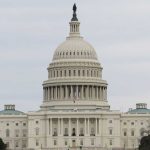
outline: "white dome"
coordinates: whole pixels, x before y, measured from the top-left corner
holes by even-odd
[[[66,40],[66,41],[59,45],[55,51],[53,58],[53,61],[57,60],[68,59],[88,59],[97,60],[97,56],[95,51],[93,47],[81,37],[68,37]]]

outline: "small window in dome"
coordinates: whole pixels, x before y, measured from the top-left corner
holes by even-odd
[[[70,56],[72,54],[70,51]]]
[[[87,69],[87,76],[89,76],[89,71]]]
[[[88,57],[89,55],[89,53],[87,52]]]
[[[91,69],[91,77],[93,77],[93,71]]]
[[[85,76],[85,71],[83,69],[83,76]]]
[[[64,51],[63,54],[64,55],[65,55]]]
[[[60,71],[60,75],[62,78],[62,71]]]
[[[86,52],[84,52],[85,57],[86,56]]]
[[[82,56],[82,51],[81,54]]]
[[[75,51],[74,54],[75,56]]]
[[[75,73],[73,73],[75,77],[76,73],[76,70],[72,71]]]
[[[77,55],[79,55],[79,52],[77,52]]]
[[[66,55],[68,55],[68,52],[66,52]]]
[[[80,76],[80,70],[78,70],[78,76]]]
[[[60,55],[61,57],[61,53],[60,51]]]

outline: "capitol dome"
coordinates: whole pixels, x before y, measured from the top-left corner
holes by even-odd
[[[93,109],[95,111],[98,109],[109,109],[109,106],[107,102],[107,82],[102,79],[102,67],[98,60],[96,52],[94,48],[80,36],[80,23],[77,18],[76,11],[74,10],[72,19],[70,23],[70,30],[69,35],[64,42],[57,47],[54,53],[52,62],[49,65],[47,69],[48,71],[48,80],[43,82],[43,103],[41,106],[42,109],[48,109],[56,111],[56,110],[69,109],[73,110],[77,108],[79,110]]]

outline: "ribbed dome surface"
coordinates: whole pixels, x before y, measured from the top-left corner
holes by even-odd
[[[93,47],[81,37],[68,37],[66,40],[66,41],[59,45],[55,51],[53,58],[53,62],[54,60],[69,59],[90,59],[97,60],[97,56],[95,51]]]

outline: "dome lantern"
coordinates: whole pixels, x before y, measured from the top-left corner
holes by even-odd
[[[70,26],[70,32],[69,37],[75,37],[73,36],[77,37],[75,36],[80,36],[80,32],[79,28],[80,26],[80,22],[78,20],[76,12],[77,8],[75,3],[73,6],[73,16],[70,23],[69,22]]]

